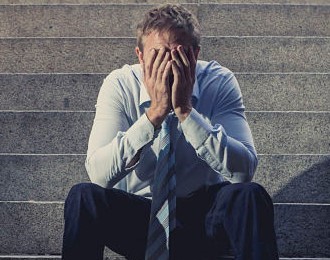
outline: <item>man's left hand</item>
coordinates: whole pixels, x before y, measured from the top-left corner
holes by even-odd
[[[171,98],[172,104],[174,111],[178,118],[180,122],[184,121],[185,119],[190,113],[192,109],[192,104],[191,100],[195,78],[196,61],[193,49],[191,45],[186,53],[183,46],[180,45],[176,49],[171,50],[172,62],[172,68],[174,79],[172,87],[172,94]]]

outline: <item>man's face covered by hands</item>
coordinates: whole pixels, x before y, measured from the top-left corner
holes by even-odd
[[[151,32],[148,36],[144,36],[143,41],[144,50],[136,50],[140,63],[144,66],[148,66],[147,62],[154,62],[154,59],[157,58],[157,55],[161,55],[160,53],[163,49],[170,54],[169,60],[173,60],[171,53],[173,50],[173,54],[177,56],[178,60],[183,64],[185,60],[180,56],[179,47],[183,51],[187,58],[190,63],[194,62],[189,60],[190,56],[191,41],[189,36],[179,30],[175,30],[170,32],[161,32],[155,31]],[[173,83],[173,70],[171,69],[169,73],[169,83],[171,87]],[[192,50],[192,55],[196,62],[199,50]],[[158,58],[166,58],[163,56]],[[152,64],[148,64],[151,66]]]
[[[165,32],[153,31],[143,38],[143,51],[137,47],[136,52],[143,70],[143,78],[145,86],[151,99],[151,107],[152,111],[158,111],[161,117],[165,117],[172,108],[177,115],[186,112],[191,108],[191,97],[195,78],[196,60],[198,55],[199,49],[193,49],[190,37],[179,30]]]

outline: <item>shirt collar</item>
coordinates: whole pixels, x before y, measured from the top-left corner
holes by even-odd
[[[151,100],[150,99],[149,94],[148,94],[145,86],[142,79],[142,71],[140,66],[138,74],[138,78],[140,82],[140,97],[139,106],[141,106],[145,104],[149,104]],[[197,76],[198,68],[196,65],[196,69],[195,82],[193,87],[193,91],[192,95],[193,99],[195,99],[193,103],[196,103],[200,96],[200,90],[199,85],[197,80]]]

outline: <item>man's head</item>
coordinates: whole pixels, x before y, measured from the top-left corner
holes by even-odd
[[[137,27],[137,46],[136,51],[140,61],[143,56],[143,52],[153,48],[158,49],[162,47],[168,48],[169,50],[179,45],[186,47],[192,46],[194,50],[196,59],[199,51],[200,37],[200,26],[194,15],[182,6],[178,5],[167,4],[150,10],[146,13],[144,17]]]

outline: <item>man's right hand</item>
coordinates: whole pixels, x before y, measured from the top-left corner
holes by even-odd
[[[143,72],[144,82],[151,100],[151,105],[146,114],[148,118],[154,126],[156,128],[160,127],[161,124],[168,114],[171,108],[171,93],[169,83],[169,77],[171,70],[170,52],[165,49],[164,47],[159,50],[152,49],[144,54]]]

